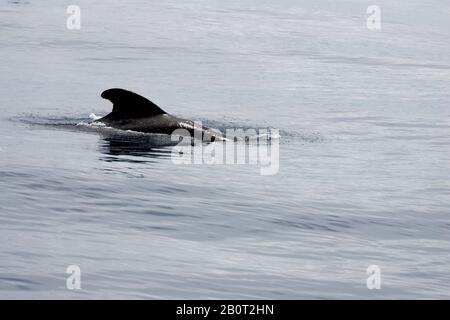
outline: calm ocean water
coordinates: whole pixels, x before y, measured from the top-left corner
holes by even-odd
[[[371,31],[366,27],[367,1],[197,1],[46,1],[0,1],[0,298],[271,298],[275,299],[312,298],[450,298],[450,84],[450,2],[442,0],[422,1],[376,1],[381,10],[381,30]],[[72,125],[89,121],[89,114],[106,115],[112,105],[99,97],[102,90],[119,86],[143,94],[171,113],[224,128],[280,128],[278,174],[262,175],[256,165],[176,165],[170,159],[171,148],[135,145]],[[81,30],[66,29],[66,7],[74,3],[81,8]],[[66,289],[66,269],[70,264],[81,267],[81,290]],[[381,270],[381,290],[368,290],[366,268],[376,264]]]

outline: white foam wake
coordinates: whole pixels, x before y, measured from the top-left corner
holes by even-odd
[[[101,118],[101,116],[97,116],[95,113],[91,113],[89,116],[89,118],[93,121],[97,120]]]

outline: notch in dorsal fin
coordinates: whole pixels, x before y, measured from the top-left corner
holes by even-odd
[[[166,112],[149,100],[144,97],[130,91],[125,90],[117,88],[105,90],[101,95],[102,98],[110,100],[113,104],[113,110],[111,114],[114,118],[121,118],[125,119],[136,118],[149,117],[161,114],[165,114]]]

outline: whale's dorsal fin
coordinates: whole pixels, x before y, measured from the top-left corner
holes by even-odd
[[[122,119],[136,118],[149,117],[161,114],[165,114],[166,112],[149,100],[144,97],[130,91],[125,90],[117,88],[105,90],[101,95],[102,98],[110,100],[113,104],[113,110],[110,115],[115,118],[124,118]]]

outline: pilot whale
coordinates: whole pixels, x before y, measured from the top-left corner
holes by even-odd
[[[217,130],[201,126],[197,123],[191,120],[183,119],[169,114],[163,110],[158,106],[146,98],[133,92],[118,88],[113,88],[104,91],[100,96],[112,102],[113,106],[112,112],[102,118],[96,120],[93,122],[101,122],[108,126],[118,129],[125,130],[129,130],[146,133],[154,133],[171,135],[176,129],[184,129],[186,133],[188,132],[191,137],[199,138],[205,141],[226,140]]]

